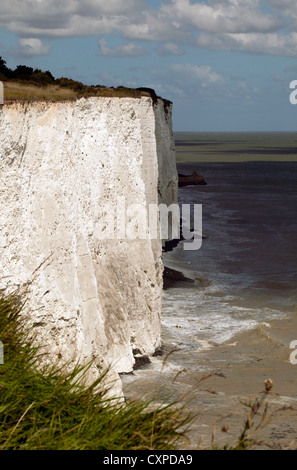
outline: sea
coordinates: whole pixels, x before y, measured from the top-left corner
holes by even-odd
[[[193,412],[203,410],[192,436],[197,444],[203,431],[210,436],[210,428],[217,416],[228,415],[229,424],[240,427],[240,421],[231,416],[236,401],[239,410],[242,396],[252,396],[260,390],[265,379],[270,378],[275,381],[279,399],[278,405],[297,406],[297,366],[290,362],[290,342],[297,339],[297,132],[265,133],[226,133],[176,132],[175,139],[178,173],[189,175],[196,171],[203,176],[207,184],[179,188],[179,204],[202,204],[202,246],[197,250],[185,250],[183,240],[171,250],[163,253],[164,266],[184,273],[185,281],[173,284],[164,290],[162,315],[163,355],[153,359],[150,365],[124,380],[127,396],[133,388],[139,395],[147,389],[149,383],[155,392],[162,387],[165,392],[190,397]],[[264,437],[276,446],[297,437],[297,428],[285,418],[279,428],[270,426]],[[211,387],[200,389],[205,377],[210,377]]]

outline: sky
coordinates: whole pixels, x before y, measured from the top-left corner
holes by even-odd
[[[297,78],[297,0],[291,0],[118,0],[0,0],[0,54],[12,69],[20,64],[51,71],[55,78],[65,76],[88,84],[109,86],[152,87],[158,95],[173,102],[173,131],[297,131],[297,107],[290,102],[290,83]]]

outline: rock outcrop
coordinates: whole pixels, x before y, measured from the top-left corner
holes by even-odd
[[[89,377],[92,381],[103,367],[111,366],[114,379],[118,373],[133,371],[134,354],[148,356],[160,347],[160,324],[162,285],[162,242],[159,235],[156,239],[127,237],[126,226],[139,228],[139,220],[131,208],[134,203],[145,207],[146,223],[150,204],[177,202],[177,177],[171,119],[171,105],[158,98],[155,104],[150,97],[134,98],[94,98],[65,102],[11,103],[0,108],[0,287],[24,285],[30,281],[27,307],[39,344],[45,345],[49,359],[60,357],[65,361],[93,362]]]
[[[203,176],[199,175],[195,170],[192,174],[193,175],[186,175],[178,174],[178,186],[183,187],[183,186],[192,185],[203,185],[207,184]]]

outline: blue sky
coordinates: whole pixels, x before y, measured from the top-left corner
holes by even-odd
[[[112,86],[126,85],[132,87],[144,86],[154,88],[158,95],[173,101],[173,123],[175,131],[295,131],[297,127],[297,107],[289,103],[290,82],[297,79],[297,0],[208,0],[201,1],[183,0],[0,0],[0,53],[10,67],[22,64],[51,71],[55,77],[67,76],[88,84]]]

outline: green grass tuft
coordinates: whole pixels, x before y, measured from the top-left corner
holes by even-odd
[[[4,346],[4,364],[0,364],[0,450],[136,450],[140,449],[159,450],[175,449],[191,419],[184,412],[184,408],[173,403],[166,405],[158,405],[153,402],[144,402],[120,403],[107,397],[100,384],[104,379],[104,373],[98,380],[88,387],[82,385],[82,379],[88,368],[77,365],[69,373],[61,372],[65,369],[59,364],[49,366],[40,364],[40,349],[34,346],[22,311],[24,302],[18,293],[8,295],[0,292],[0,339]]]

